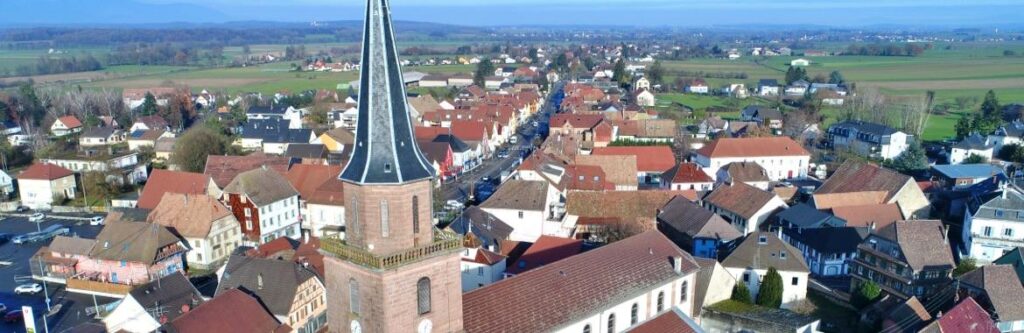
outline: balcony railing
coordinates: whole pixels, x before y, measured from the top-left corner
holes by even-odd
[[[348,245],[342,240],[336,237],[325,238],[321,239],[321,249],[334,256],[369,268],[386,270],[442,253],[452,252],[462,248],[462,236],[450,232],[434,230],[434,242],[426,245],[389,254],[374,254],[364,249]]]
[[[75,277],[67,279],[67,290],[77,290],[112,295],[126,295],[136,286],[130,285],[82,279]]]

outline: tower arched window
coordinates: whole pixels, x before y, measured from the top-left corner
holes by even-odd
[[[389,237],[389,212],[388,203],[385,199],[380,202],[380,217],[381,237]]]
[[[611,333],[616,331],[615,330],[615,323],[616,317],[615,319],[615,314],[610,314],[608,318],[607,327],[607,332]]]
[[[413,196],[412,201],[412,217],[414,235],[419,233],[419,203],[418,196]]]
[[[347,232],[354,234],[358,234],[358,229],[357,225],[359,221],[359,208],[357,198],[353,195],[350,205],[352,213],[351,214],[352,217],[348,224],[346,228]]]
[[[657,312],[661,312],[664,308],[664,291],[660,291],[657,297]]]
[[[360,310],[359,289],[358,282],[354,279],[350,279],[349,284],[350,294],[349,292],[350,302],[350,312],[359,314]]]
[[[680,302],[686,302],[688,298],[688,281],[683,281],[681,285],[680,296]]]
[[[417,296],[418,314],[425,314],[431,312],[431,292],[430,279],[425,277],[418,280],[417,285]]]
[[[634,325],[638,323],[638,317],[639,313],[638,312],[639,308],[637,303],[634,303],[631,308],[631,314],[630,325]]]

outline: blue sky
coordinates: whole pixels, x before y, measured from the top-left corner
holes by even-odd
[[[395,19],[470,25],[613,25],[638,26],[702,26],[717,25],[784,24],[829,25],[849,27],[889,24],[919,26],[965,27],[974,26],[1024,26],[1018,15],[1024,11],[1024,0],[737,0],[408,0],[391,0]],[[211,22],[254,20],[300,22],[315,20],[358,20],[366,0],[0,0],[0,22],[29,24]]]

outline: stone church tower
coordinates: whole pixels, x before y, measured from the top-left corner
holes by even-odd
[[[349,163],[341,174],[345,202],[346,240],[322,239],[321,248],[325,255],[329,332],[389,333],[394,332],[461,332],[463,327],[460,270],[461,241],[458,236],[434,229],[432,222],[432,182],[435,171],[419,150],[409,116],[406,94],[387,0],[368,0],[363,36],[356,140]]]

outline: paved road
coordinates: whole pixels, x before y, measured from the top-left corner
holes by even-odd
[[[24,305],[32,305],[37,321],[37,329],[41,332],[43,328],[41,319],[46,311],[45,297],[42,293],[35,295],[14,295],[13,288],[21,283],[30,283],[31,275],[29,258],[43,246],[48,245],[48,241],[25,244],[16,244],[9,242],[0,245],[0,261],[12,263],[10,265],[0,266],[0,302],[6,305],[9,310],[19,309]],[[91,320],[85,314],[85,308],[93,306],[93,296],[69,293],[59,284],[47,284],[51,300],[51,305],[61,304],[61,311],[52,317],[47,316],[50,332],[62,332],[78,324]],[[0,219],[0,232],[15,235],[37,231],[37,223],[29,222],[26,217],[5,216]],[[45,228],[59,223],[71,227],[72,233],[85,238],[94,238],[102,227],[89,225],[85,222],[60,219],[47,218],[38,227]],[[0,323],[0,332],[24,332],[24,324],[18,323]],[[96,302],[101,305],[115,301],[109,298],[97,297]]]
[[[481,165],[449,182],[442,185],[443,197],[445,201],[450,200],[465,202],[469,199],[471,185],[480,182],[483,177],[491,179],[499,179],[503,171],[510,171],[520,163],[523,151],[532,151],[535,147],[533,140],[539,129],[533,126],[534,121],[538,122],[539,127],[546,127],[548,118],[556,112],[556,104],[552,101],[565,84],[561,82],[554,84],[551,94],[541,110],[519,128],[517,145],[507,144],[497,149],[497,151],[508,150],[510,156],[498,159],[497,154],[481,163]]]

